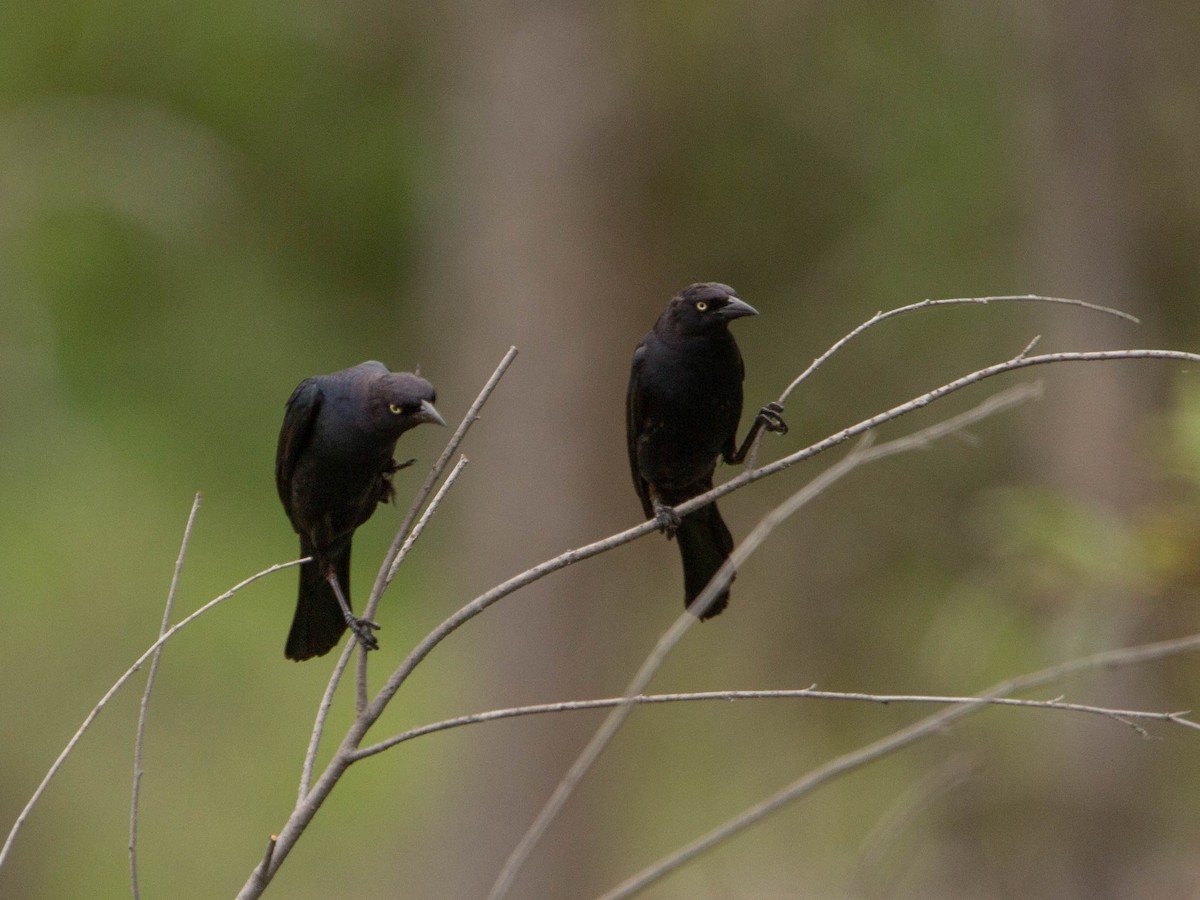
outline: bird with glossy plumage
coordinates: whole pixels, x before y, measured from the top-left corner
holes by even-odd
[[[655,518],[668,538],[677,538],[684,573],[685,603],[689,608],[731,553],[735,543],[714,502],[680,517],[673,507],[710,490],[718,458],[729,464],[740,464],[760,430],[786,432],[779,405],[773,403],[761,409],[740,448],[735,439],[742,410],[744,366],[740,351],[728,327],[735,319],[758,315],[757,310],[737,297],[731,287],[718,283],[696,283],[685,288],[673,298],[650,332],[640,341],[634,353],[626,401],[627,445],[633,483],[647,518]],[[699,614],[703,620],[719,614],[727,605],[730,588],[726,585]]]
[[[399,436],[421,423],[445,424],[434,405],[436,395],[432,384],[415,374],[390,372],[382,363],[371,361],[341,371],[302,380],[289,398],[278,441],[275,474],[278,493],[291,524],[300,537],[300,553],[313,559],[301,567],[298,601],[284,652],[288,659],[301,660],[325,654],[336,645],[348,626],[366,649],[376,649],[375,623],[353,616],[350,605],[350,554],[354,531],[371,517],[377,505],[393,498],[392,474],[413,462],[398,463],[392,458]]]

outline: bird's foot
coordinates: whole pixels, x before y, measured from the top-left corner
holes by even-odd
[[[654,504],[655,521],[659,529],[669,540],[674,538],[677,530],[681,523],[681,517],[672,507],[660,504]]]
[[[382,476],[380,482],[380,489],[378,499],[378,503],[385,504],[393,501],[395,494],[395,490],[390,473],[385,471]]]
[[[758,412],[757,420],[762,423],[762,427],[769,432],[784,434],[788,433],[788,427],[782,416],[783,406],[772,400]]]
[[[395,472],[410,466],[416,462],[415,457],[401,462],[390,460],[385,464],[382,473],[378,502],[382,504],[393,502],[395,495],[395,490],[392,480],[392,476]]]
[[[363,648],[368,651],[378,649],[379,645],[373,631],[379,630],[381,626],[374,621],[364,618],[350,616],[345,619],[347,625]]]

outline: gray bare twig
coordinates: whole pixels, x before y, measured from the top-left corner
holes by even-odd
[[[400,553],[412,524],[465,437],[466,433],[479,418],[479,413],[518,354],[518,349],[514,346],[509,348],[466,413],[417,493],[411,506],[386,553],[367,603],[364,614],[368,618],[372,618],[384,591],[395,575],[397,566],[393,563]]]
[[[819,356],[786,387],[777,401],[781,406],[786,404],[788,398],[796,388],[830,358],[852,340],[881,322],[916,311],[946,306],[1030,302],[1070,306],[1114,316],[1136,324],[1141,323],[1138,318],[1123,311],[1075,299],[1043,296],[1030,294],[969,298],[928,299],[886,311],[881,311],[857,326],[837,341]],[[764,436],[761,432],[750,450],[746,467],[752,470],[756,466],[758,451]],[[1036,336],[1029,344],[1022,355],[1028,354],[1040,338]]]
[[[327,717],[340,676],[351,656],[357,642],[349,641],[344,648],[322,698],[303,764],[298,794],[298,803],[303,800],[310,787],[316,755]],[[411,531],[393,562],[393,570],[398,567],[417,539],[468,461],[466,457],[461,456]],[[365,705],[365,698],[360,698],[357,709],[360,715]],[[359,656],[359,666],[364,665],[365,653]]]
[[[603,894],[599,900],[622,900],[633,895],[734,834],[760,821],[799,797],[832,780],[924,738],[942,731],[950,723],[975,712],[999,698],[1047,684],[1082,671],[1104,668],[1117,668],[1182,654],[1200,651],[1200,634],[1144,645],[1106,651],[1069,661],[998,683],[975,697],[967,699],[859,749],[843,755],[813,770],[775,794]],[[1176,714],[1169,714],[1163,718],[1174,721]]]
[[[126,670],[96,704],[56,759],[13,825],[4,844],[0,849],[0,869],[4,865],[19,830],[55,775],[98,715],[113,697],[158,649],[182,629],[204,614],[227,600],[248,585],[275,572],[302,564],[305,558],[272,565],[251,576],[202,606],[167,630]]]
[[[136,900],[140,898],[137,855],[138,819],[141,780],[143,775],[142,763],[145,727],[151,694],[162,652],[162,645],[153,654],[140,707],[135,739],[133,780],[131,804],[129,854],[130,859],[132,897]],[[159,633],[160,638],[168,629],[178,586],[193,527],[203,496],[197,491],[188,517],[168,592]]]
[[[976,298],[929,299],[876,314],[849,332],[818,357],[798,376],[787,387],[780,396],[779,402],[783,404],[795,389],[818,368],[847,343],[870,328],[886,320],[912,312],[930,308],[953,305],[986,305],[992,303],[1025,302],[1035,302],[1073,306],[1114,316],[1138,325],[1140,319],[1123,311],[1074,299],[1031,295],[1013,295]]]
[[[948,705],[974,701],[974,696],[898,695],[822,690],[815,687],[798,689],[733,690],[652,694],[555,702],[492,710],[459,716],[413,728],[356,751],[350,756],[353,763],[419,737],[459,727],[525,716],[610,708],[625,705],[651,705],[668,703],[773,699],[804,699],[882,704],[933,704]],[[1065,711],[1102,716],[1128,726],[1139,720],[1164,722],[1200,731],[1200,723],[1188,718],[1189,711],[1166,712],[1149,710],[1131,710],[1068,702],[1062,699],[1039,700],[999,697],[985,701],[990,705]]]

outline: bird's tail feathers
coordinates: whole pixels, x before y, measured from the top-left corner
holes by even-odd
[[[300,582],[297,606],[286,644],[285,654],[288,659],[303,660],[326,654],[337,645],[346,627],[345,619],[334,592],[325,577],[320,563],[315,559],[300,566]],[[348,544],[344,553],[339,556],[335,563],[338,580],[344,596],[350,603],[350,548]],[[315,556],[315,550],[302,538],[301,543],[301,556]]]
[[[685,585],[685,605],[690,606],[703,590],[733,550],[734,544],[732,536],[724,522],[715,502],[683,517],[676,533],[682,560]],[[727,604],[730,594],[728,585],[716,597],[701,616],[702,621],[720,613]]]

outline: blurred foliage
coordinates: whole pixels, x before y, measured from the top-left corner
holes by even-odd
[[[929,297],[1080,291],[1080,284],[1038,282],[1036,215],[1049,203],[1032,137],[1056,69],[1034,63],[1045,24],[1033,8],[930,2],[900,6],[703,2],[509,3],[482,12],[468,4],[352,3],[17,3],[0,4],[0,551],[7,578],[0,700],[0,818],[6,829],[90,705],[153,639],[192,493],[205,492],[176,608],[187,611],[296,549],[270,481],[281,406],[298,379],[373,358],[408,369],[477,326],[457,313],[461,298],[429,290],[439,271],[473,264],[438,256],[439,230],[459,228],[446,197],[478,195],[454,162],[484,109],[462,84],[537,16],[581,16],[619,95],[593,112],[601,140],[586,148],[560,148],[534,127],[526,141],[549,156],[584,151],[599,186],[621,186],[619,265],[652,275],[641,294],[615,297],[605,284],[558,302],[609,309],[639,323],[612,352],[622,378],[629,350],[674,289],[696,278],[728,281],[765,314],[737,331],[748,365],[747,398],[771,397],[816,355],[874,311]],[[1139,502],[1123,508],[1048,481],[1036,453],[1060,437],[1025,411],[978,427],[975,445],[952,442],[857,473],[790,522],[739,576],[734,608],[691,636],[654,685],[664,690],[807,686],[866,691],[961,693],[1077,654],[1196,631],[1200,560],[1200,390],[1189,367],[1161,366],[1169,392],[1144,394],[1137,427]],[[881,896],[1178,897],[1195,890],[1200,844],[1193,740],[1160,728],[1148,742],[1118,724],[999,709],[819,792],[650,891],[649,896],[845,895],[852,884]],[[166,655],[148,732],[141,849],[144,896],[232,896],[291,807],[301,755],[329,666],[284,664],[281,651],[295,585],[293,572],[257,583],[176,641]],[[639,711],[577,799],[593,894],[829,758],[913,720],[912,709],[760,703]],[[471,863],[492,872],[528,821],[524,811],[489,809],[457,794],[466,773],[513,780],[523,761],[505,753],[507,736],[557,727],[549,717],[435,735],[351,773],[271,889],[282,897],[421,895]],[[1200,226],[1198,17],[1189,5],[1162,0],[1125,22],[1118,142],[1131,302],[1148,322],[1129,344],[1195,347]],[[790,449],[1014,352],[1063,312],[994,306],[916,314],[868,333],[820,371],[790,405]],[[0,879],[0,896],[124,896],[136,688],[114,700],[31,816]],[[575,639],[603,645],[593,695],[617,691],[676,609],[675,549],[646,541],[590,568],[597,588],[581,601],[620,610]],[[511,673],[487,669],[477,652],[487,635],[448,645],[414,681],[387,724],[394,729],[478,708],[511,677],[535,699],[561,699],[532,654],[512,653]],[[456,577],[473,570],[450,507],[393,588],[403,613],[386,617],[384,666],[464,600]],[[597,372],[592,395],[561,397],[552,378],[479,426],[517,429],[512,414],[612,409],[591,434],[562,434],[562,449],[623,473],[618,383]],[[1072,700],[1157,709],[1194,708],[1200,671],[1189,658],[1063,685]],[[735,534],[744,535],[774,498],[815,472],[812,465],[722,503]],[[355,587],[360,597],[402,512],[383,508],[356,541]],[[967,776],[921,799],[900,834],[875,832],[946,759],[966,759]],[[478,381],[442,366],[435,378],[447,418],[462,414]],[[495,846],[457,845],[462,821],[484,817]],[[431,460],[443,435],[415,433],[403,452]],[[487,508],[501,529],[538,527]],[[896,433],[946,411],[935,408],[891,427]],[[631,490],[622,528],[638,515]]]

